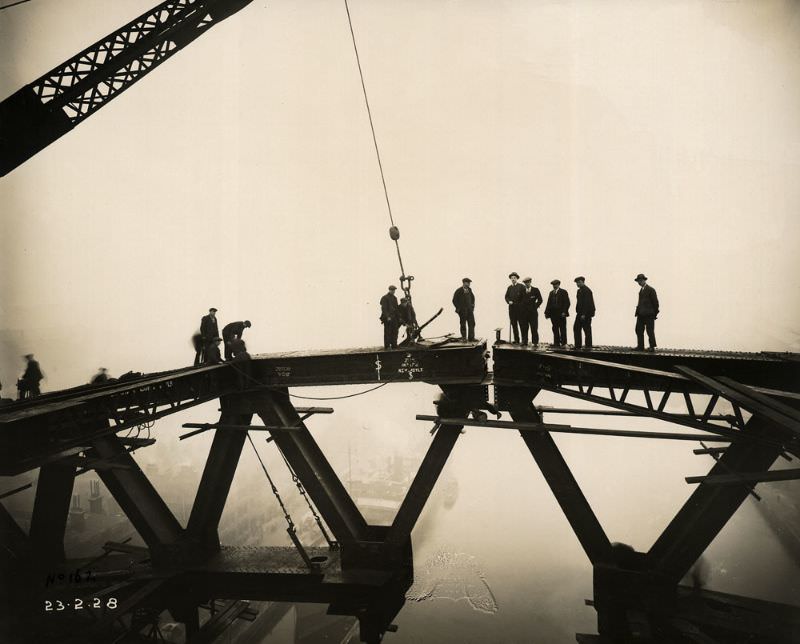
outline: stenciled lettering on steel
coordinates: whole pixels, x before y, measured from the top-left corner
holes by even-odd
[[[380,355],[376,354],[375,366],[377,375],[377,380],[380,381],[381,379],[381,373],[382,364],[380,360]]]
[[[417,360],[411,353],[407,353],[397,373],[407,373],[409,381],[414,379],[414,374],[423,374],[423,369]]]
[[[274,366],[275,375],[281,378],[290,378],[292,370],[291,366]]]

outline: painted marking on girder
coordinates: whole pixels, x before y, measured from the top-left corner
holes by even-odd
[[[377,380],[380,381],[381,379],[380,373],[381,371],[382,364],[380,360],[380,356],[376,353],[376,359],[374,364],[375,364],[377,375]]]
[[[414,380],[414,374],[423,374],[423,369],[417,360],[411,353],[407,353],[397,373],[407,373],[409,380]]]
[[[283,378],[287,378],[291,376],[291,366],[274,366],[276,376]]]

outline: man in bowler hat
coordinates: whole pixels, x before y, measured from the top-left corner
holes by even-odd
[[[647,332],[649,344],[648,351],[655,351],[656,343],[654,324],[659,312],[659,305],[656,290],[647,284],[647,278],[643,273],[639,273],[634,280],[639,284],[640,288],[637,305],[635,311],[635,315],[637,319],[636,326],[637,343],[636,350],[640,351],[644,351],[644,333]]]
[[[522,345],[528,345],[528,330],[530,327],[531,335],[531,339],[534,345],[538,345],[539,341],[538,328],[538,308],[544,301],[538,288],[532,286],[532,277],[527,277],[523,279],[524,287],[524,292],[521,306],[522,312],[521,322],[522,338]]]
[[[592,349],[592,319],[595,314],[595,306],[591,289],[585,285],[585,277],[579,276],[574,279],[578,289],[576,296],[575,320],[573,325],[574,341],[574,345],[576,349],[582,349],[582,332],[585,336],[585,349]]]
[[[555,279],[550,282],[553,288],[549,294],[545,312],[545,317],[551,320],[554,338],[553,343],[554,346],[565,346],[567,342],[566,329],[566,319],[569,315],[570,300],[567,291],[560,289],[560,280]]]
[[[521,319],[521,306],[525,289],[522,284],[518,283],[519,277],[519,273],[513,272],[508,275],[511,283],[507,289],[505,296],[505,300],[509,308],[509,317],[513,335],[513,343],[519,344],[520,338],[519,330]]]
[[[399,305],[394,293],[396,289],[395,285],[390,285],[386,294],[380,299],[381,313],[380,320],[384,326],[384,349],[397,348],[397,343],[399,327]]]
[[[460,332],[462,340],[475,341],[475,336],[474,332],[475,324],[474,312],[475,304],[475,297],[471,287],[471,279],[467,277],[462,279],[462,286],[455,291],[452,300],[453,305],[460,321]]]

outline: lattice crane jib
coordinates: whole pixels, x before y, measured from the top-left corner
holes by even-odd
[[[11,95],[0,103],[0,177],[6,174],[62,136],[216,24],[247,6],[253,0],[166,0],[85,49]]]

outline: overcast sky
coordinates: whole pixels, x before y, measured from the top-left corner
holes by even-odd
[[[662,347],[800,351],[800,265],[800,2],[783,0],[434,1],[352,0],[350,5],[393,209],[421,320],[444,308],[430,335],[458,330],[449,300],[464,275],[473,278],[478,335],[489,338],[508,322],[503,297],[509,271],[530,275],[543,292],[554,277],[574,293],[573,277],[584,274],[596,300],[595,343],[632,345],[637,272],[647,273],[662,302],[656,332]],[[378,300],[399,273],[343,3],[339,0],[256,2],[208,32],[54,144],[0,180],[0,377],[7,397],[23,367],[22,353],[35,352],[46,374],[45,391],[86,382],[100,365],[115,375],[131,370],[150,372],[190,365],[194,355],[189,340],[209,306],[218,307],[221,321],[252,319],[246,338],[252,354],[291,349],[373,346],[382,342]],[[646,550],[689,493],[681,477],[707,471],[686,446],[608,439],[557,438],[612,539]],[[514,433],[470,430],[447,464],[460,478],[469,521],[481,511],[496,525],[519,525],[520,546],[506,551],[537,558],[532,539],[543,538],[556,562],[579,556],[579,547],[525,450]],[[0,12],[0,98],[5,97],[155,4],[155,0],[34,0]],[[315,436],[340,474],[355,460],[400,452],[419,459],[431,438],[412,414],[432,411],[433,386],[398,387],[336,404],[337,414],[312,421]],[[157,445],[140,453],[142,462],[190,462],[199,473],[211,436],[176,442],[179,422],[216,420],[216,402],[159,422]],[[716,588],[766,596],[785,560],[772,567],[755,560],[751,572]],[[498,550],[488,534],[465,530],[458,547],[487,556]],[[756,539],[736,516],[719,540]],[[257,471],[251,453],[244,453],[240,470]],[[550,340],[549,325],[540,319],[543,340]],[[526,561],[514,559],[509,570],[525,569]],[[536,511],[521,514],[513,501]]]
[[[597,298],[596,344],[632,344],[637,272],[647,273],[663,304],[656,328],[661,346],[797,351],[800,347],[797,242],[800,222],[800,3],[783,1],[433,2],[353,1],[351,10],[407,271],[415,275],[416,308],[421,319],[445,306],[433,336],[457,328],[449,299],[465,274],[474,280],[479,336],[508,325],[502,297],[510,270],[531,275],[542,291],[555,276],[573,291],[572,278],[583,273]],[[20,353],[36,352],[52,388],[84,381],[101,364],[116,374],[129,370],[152,371],[190,363],[189,338],[208,306],[217,306],[222,322],[249,318],[252,353],[288,348],[369,346],[381,341],[377,301],[399,274],[342,1],[257,1],[203,36],[71,132],[0,181],[2,209],[0,375],[8,390],[21,368]],[[154,4],[146,0],[35,0],[0,13],[0,95],[6,96]]]

